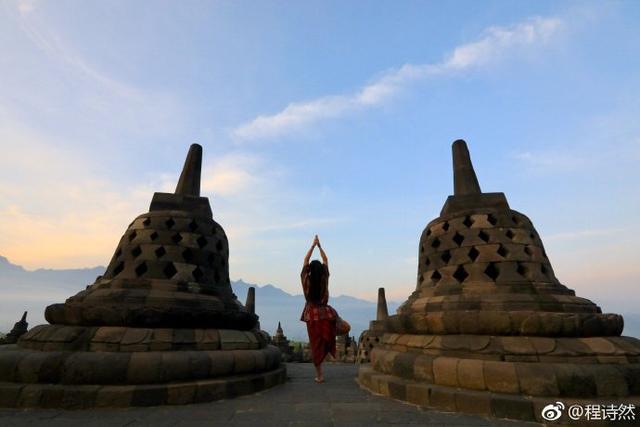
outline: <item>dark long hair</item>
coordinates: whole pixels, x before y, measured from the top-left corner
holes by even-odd
[[[320,302],[324,291],[323,286],[323,280],[326,275],[326,269],[324,265],[318,260],[312,260],[309,265],[309,287],[308,296],[309,300],[316,302]]]

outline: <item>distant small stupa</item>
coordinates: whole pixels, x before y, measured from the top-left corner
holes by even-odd
[[[610,403],[615,402],[640,406],[640,340],[622,336],[623,318],[616,314],[603,314],[600,307],[560,283],[555,275],[540,238],[529,218],[510,208],[504,193],[481,193],[465,141],[457,140],[453,145],[454,194],[447,199],[439,217],[427,224],[420,238],[417,287],[395,315],[385,316],[386,308],[379,310],[378,319],[372,323],[371,335],[380,339],[370,351],[371,365],[360,365],[359,382],[370,390],[423,406],[444,410],[531,421],[548,422],[543,416],[545,406],[560,400],[565,406]],[[565,411],[556,422],[571,422]]]
[[[19,339],[23,335],[27,332],[28,328],[28,323],[26,320],[27,315],[27,311],[25,311],[20,320],[14,324],[14,326],[10,332],[2,339],[0,340],[0,344],[15,344]]]
[[[282,354],[283,361],[290,361],[293,350],[290,342],[284,334],[282,327],[280,322],[278,322],[277,330],[273,339],[273,345],[279,348]]]
[[[63,303],[46,307],[45,316],[50,325],[38,325],[22,337],[16,350],[0,352],[1,406],[34,407],[138,406],[202,402],[251,393],[285,381],[285,369],[280,363],[280,350],[268,343],[269,335],[260,330],[255,310],[255,295],[250,289],[246,308],[233,294],[229,278],[229,246],[224,230],[213,219],[209,199],[200,196],[202,147],[194,143],[190,149],[174,193],[155,193],[148,212],[137,217],[129,226],[119,243],[105,273],[92,284]]]

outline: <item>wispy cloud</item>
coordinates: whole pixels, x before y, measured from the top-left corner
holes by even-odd
[[[0,80],[4,81],[0,89],[0,107],[23,119],[28,118],[34,127],[48,126],[49,131],[71,134],[75,137],[81,134],[110,136],[124,132],[139,135],[167,135],[179,128],[185,121],[184,108],[175,95],[162,88],[134,84],[115,71],[118,57],[110,62],[102,61],[98,67],[96,50],[83,50],[82,42],[69,36],[50,15],[50,3],[23,0],[16,2],[7,2],[1,10],[4,30],[13,37],[0,38],[0,47],[11,65],[0,67]],[[68,126],[58,128],[58,124],[65,123],[73,119],[73,132],[69,132]]]
[[[245,153],[230,153],[213,160],[210,165],[206,165],[202,173],[202,183],[201,187],[203,192],[210,193],[215,196],[228,197],[232,197],[246,193],[260,184],[262,179],[257,173],[257,169],[261,167],[262,161],[257,156],[249,155]]]
[[[558,18],[534,18],[525,22],[507,27],[491,27],[485,30],[479,40],[458,46],[441,62],[432,64],[407,64],[397,69],[389,71],[352,94],[327,96],[304,102],[291,103],[280,112],[270,115],[262,115],[232,130],[232,134],[238,141],[246,141],[277,137],[327,119],[336,118],[363,109],[381,105],[388,101],[405,87],[414,82],[436,76],[445,76],[481,67],[497,61],[507,54],[515,52],[523,48],[548,42],[558,33],[562,26],[562,21]]]

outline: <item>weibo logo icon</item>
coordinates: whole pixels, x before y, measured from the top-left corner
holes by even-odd
[[[553,421],[557,420],[562,416],[562,412],[565,408],[565,405],[561,402],[556,402],[545,406],[542,410],[541,414],[544,419],[548,421]]]

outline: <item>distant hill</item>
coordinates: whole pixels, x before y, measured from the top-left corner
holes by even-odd
[[[11,263],[4,257],[0,256],[0,332],[8,332],[26,309],[29,313],[27,319],[31,327],[44,322],[44,309],[47,305],[58,302],[63,302],[69,297],[93,282],[97,276],[103,274],[105,267],[97,267],[81,269],[39,269],[30,271]],[[290,339],[307,341],[306,325],[299,320],[304,303],[303,295],[292,295],[271,284],[261,286],[246,283],[242,280],[232,281],[232,286],[240,301],[244,303],[249,285],[256,287],[256,311],[260,317],[261,328],[274,335],[279,320],[282,324],[284,333]],[[357,336],[368,327],[368,322],[376,316],[376,303],[344,295],[339,296],[331,295],[330,303],[352,326],[352,335]],[[623,313],[625,322],[624,335],[640,337],[640,312]],[[394,314],[399,304],[389,301],[389,312]],[[607,309],[615,312],[615,306]]]
[[[82,269],[39,269],[30,271],[11,263],[4,257],[0,256],[0,331],[8,332],[26,309],[29,313],[27,319],[31,327],[44,322],[44,308],[51,303],[62,302],[94,281],[97,276],[104,273],[105,267],[97,267]],[[239,300],[244,303],[249,286],[256,287],[256,311],[260,318],[261,328],[273,335],[280,320],[285,334],[290,339],[307,341],[306,325],[299,320],[304,303],[303,295],[292,295],[271,284],[261,286],[239,281],[232,281],[232,287]],[[339,313],[346,320],[352,325],[352,335],[358,336],[362,330],[366,329],[370,320],[376,316],[376,303],[344,295],[338,296],[331,295],[330,303]],[[389,301],[389,311],[394,313],[399,304]]]

